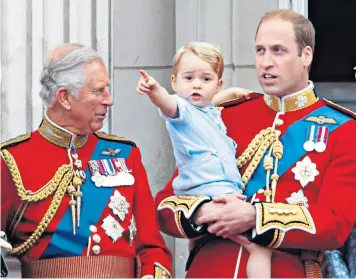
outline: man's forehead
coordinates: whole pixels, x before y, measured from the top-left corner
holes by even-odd
[[[94,83],[108,83],[108,74],[105,65],[100,61],[94,61],[86,65],[85,69],[87,74],[88,80],[88,84],[94,85]]]
[[[296,38],[294,30],[291,22],[280,19],[271,19],[262,23],[258,31],[256,38],[256,45],[260,45],[260,44],[272,46],[275,45],[283,45],[288,44],[292,42],[296,42]]]

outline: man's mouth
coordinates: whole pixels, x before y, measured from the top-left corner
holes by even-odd
[[[104,114],[99,114],[95,115],[97,116],[97,118],[101,119],[105,119],[106,117],[106,113],[102,113]]]
[[[262,74],[262,77],[265,79],[274,79],[278,77],[276,75],[268,74]]]

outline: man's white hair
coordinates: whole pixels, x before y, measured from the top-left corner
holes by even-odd
[[[97,60],[103,63],[103,60],[95,50],[86,46],[78,44],[65,44],[52,51],[42,70],[40,82],[42,86],[42,88],[39,95],[47,107],[53,106],[56,100],[56,93],[58,89],[63,88],[67,89],[75,98],[78,98],[80,93],[80,89],[86,85],[88,81],[84,69],[86,65]]]

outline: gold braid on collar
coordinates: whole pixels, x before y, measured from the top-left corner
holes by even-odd
[[[46,116],[45,116],[38,130],[38,131],[45,139],[53,144],[63,148],[69,149],[71,146],[71,142],[72,144],[73,137],[75,137],[74,144],[75,147],[78,148],[82,147],[87,141],[89,136],[85,135],[76,135],[56,125],[49,120],[48,120]]]

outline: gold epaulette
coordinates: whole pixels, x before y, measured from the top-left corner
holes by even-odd
[[[120,137],[115,135],[108,134],[104,132],[99,131],[94,133],[97,137],[101,139],[105,139],[111,141],[120,142],[128,144],[134,147],[136,147],[136,144],[128,139],[124,137]]]
[[[335,103],[333,103],[333,102],[326,99],[322,99],[325,101],[326,105],[327,105],[346,114],[350,116],[355,119],[356,119],[356,113],[350,110]]]
[[[228,101],[221,104],[217,107],[223,107],[220,109],[232,107],[238,105],[239,105],[248,101],[250,101],[258,98],[263,97],[263,94],[257,93],[251,93],[247,96],[243,97]]]
[[[31,137],[31,133],[27,133],[22,135],[21,135],[9,140],[5,141],[6,142],[1,143],[0,149],[8,148],[15,145],[19,144],[30,139]]]

